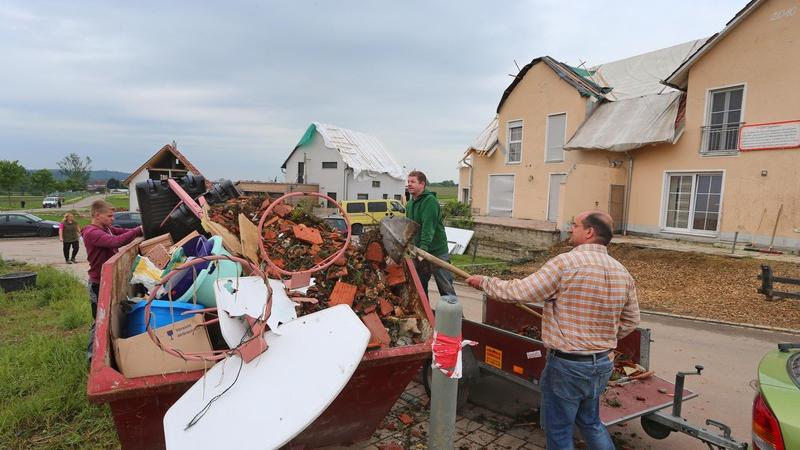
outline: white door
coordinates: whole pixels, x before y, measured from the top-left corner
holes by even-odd
[[[550,174],[548,201],[547,220],[551,222],[556,222],[559,208],[559,198],[560,186],[566,176],[565,174]]]
[[[490,216],[498,216],[511,217],[513,208],[514,188],[514,175],[489,175],[489,193],[488,212]]]

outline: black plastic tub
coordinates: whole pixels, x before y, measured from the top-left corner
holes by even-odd
[[[37,273],[33,272],[15,272],[1,275],[0,276],[0,290],[7,292],[15,291],[33,287],[36,285],[36,281]]]

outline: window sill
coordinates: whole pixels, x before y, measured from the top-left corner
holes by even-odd
[[[705,151],[707,152],[700,151],[699,153],[701,157],[716,157],[733,156],[737,156],[741,153],[737,150],[732,150],[734,151],[715,151],[711,152]]]
[[[547,164],[552,164],[563,163],[566,161],[564,160],[545,160],[546,165]]]
[[[659,230],[663,233],[694,236],[700,237],[717,238],[720,232],[716,231],[703,231],[680,229],[663,227],[663,225]]]
[[[521,165],[521,161],[506,161],[505,165]]]

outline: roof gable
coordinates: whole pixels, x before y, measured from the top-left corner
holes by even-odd
[[[499,115],[499,112],[506,100],[532,67],[539,63],[544,63],[556,73],[561,79],[569,84],[578,91],[581,96],[587,97],[592,96],[601,99],[605,98],[604,94],[610,91],[610,88],[604,88],[585,78],[575,71],[575,69],[548,56],[544,56],[535,59],[521,69],[512,82],[505,90],[499,103],[496,111]]]
[[[767,0],[752,0],[740,10],[734,16],[721,31],[713,35],[663,81],[665,85],[685,91],[688,83],[688,73],[691,67],[732,30],[742,22],[754,11]]]
[[[173,144],[168,144],[164,146],[123,181],[122,184],[129,185],[132,180],[144,169],[152,167],[153,164],[161,159],[169,153],[173,155],[176,159],[182,163],[187,171],[196,175],[203,175],[177,148],[177,146],[173,141]]]

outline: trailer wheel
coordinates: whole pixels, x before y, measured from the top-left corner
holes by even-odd
[[[422,375],[423,386],[429,399],[431,398],[431,379],[433,371],[432,365],[432,360],[429,359],[423,364]],[[458,380],[457,403],[457,409],[459,410],[467,404],[469,393],[469,385],[463,378]]]
[[[673,430],[670,428],[649,418],[646,414],[640,418],[642,427],[646,433],[646,434],[655,439],[664,439],[668,437]]]

